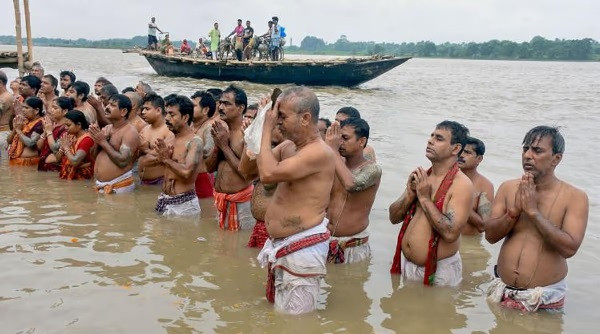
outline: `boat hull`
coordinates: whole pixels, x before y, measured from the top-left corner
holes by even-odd
[[[409,58],[385,58],[349,59],[342,61],[310,61],[254,62],[216,61],[200,59],[189,57],[167,56],[152,52],[141,52],[156,72],[160,75],[175,77],[190,77],[195,78],[228,81],[247,81],[268,84],[283,84],[290,83],[315,86],[326,86],[331,85],[352,87],[370,80],[406,62]]]

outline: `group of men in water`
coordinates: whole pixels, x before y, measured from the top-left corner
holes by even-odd
[[[235,36],[235,41],[230,46],[234,52],[238,61],[247,60],[251,59],[254,46],[256,42],[254,30],[249,19],[243,27],[242,19],[238,19],[237,23],[232,32],[225,37],[225,41],[229,41],[230,36]],[[270,55],[270,59],[275,61],[279,60],[279,54],[278,49],[281,45],[282,39],[285,35],[285,29],[279,25],[279,18],[274,16],[268,22],[268,31],[264,34],[258,37],[266,38],[268,45],[268,50]],[[196,52],[197,56],[205,56],[217,60],[221,43],[221,35],[218,22],[215,22],[212,29],[207,33],[210,40],[210,48],[206,47],[203,38],[199,38],[196,48]],[[148,50],[159,50],[157,35],[157,31],[163,33],[157,26],[155,17],[152,17],[148,25]],[[174,49],[167,32],[161,43],[160,48],[161,52],[167,54],[174,54]],[[185,38],[179,50],[181,54],[191,54],[193,50],[191,46]]]
[[[64,179],[94,179],[98,193],[117,194],[135,190],[135,173],[143,186],[161,186],[155,212],[162,215],[199,215],[199,199],[214,198],[220,228],[231,231],[253,230],[248,246],[261,248],[257,260],[268,269],[267,298],[281,311],[296,314],[312,311],[316,307],[320,284],[326,273],[326,263],[351,263],[370,259],[369,215],[381,181],[382,170],[376,162],[375,150],[368,145],[370,126],[353,106],[339,109],[334,122],[320,118],[319,100],[311,89],[299,86],[288,88],[269,104],[268,97],[249,107],[246,93],[238,86],[196,92],[190,97],[174,94],[161,98],[144,82],[121,93],[105,78],[97,79],[92,96],[89,85],[67,71],[60,73],[61,93],[57,92],[59,80],[43,73],[22,77],[15,97],[7,89],[7,75],[0,71],[0,127],[8,141],[9,165],[38,166],[38,170],[55,171]],[[554,175],[566,147],[559,129],[542,125],[528,131],[522,143],[523,176],[502,183],[495,195],[493,184],[476,170],[486,151],[482,141],[469,136],[469,129],[456,121],[444,121],[436,125],[427,142],[425,153],[432,165],[428,168],[417,167],[408,175],[404,192],[389,208],[389,219],[393,224],[402,223],[391,268],[392,274],[401,274],[404,280],[439,286],[457,286],[462,280],[462,265],[459,250],[462,235],[484,234],[491,244],[504,239],[487,298],[506,306],[526,311],[563,306],[566,289],[567,259],[576,253],[584,237],[589,207],[587,194]],[[263,126],[257,137],[245,136],[255,126]],[[251,124],[259,116],[263,124]],[[249,149],[253,145],[259,148],[256,153]]]

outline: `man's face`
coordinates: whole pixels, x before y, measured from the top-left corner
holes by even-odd
[[[141,116],[147,123],[152,124],[158,120],[162,117],[162,111],[160,108],[154,107],[154,105],[150,102],[145,102],[143,105],[141,112]]]
[[[293,110],[293,106],[288,100],[284,100],[279,103],[278,126],[280,131],[284,138],[289,139],[293,141],[298,137],[301,126],[301,116]]]
[[[549,136],[540,137],[536,138],[530,145],[523,145],[522,156],[522,164],[524,172],[532,174],[535,179],[552,171],[558,164],[562,158],[562,154],[559,153],[555,154],[552,153],[552,138]]]
[[[12,81],[11,81],[10,85],[10,89],[14,91],[18,91],[20,87],[20,81],[18,80],[14,80]]]
[[[251,27],[251,22],[250,21],[246,21],[246,25],[248,28]]]
[[[446,129],[435,129],[432,133],[427,143],[426,154],[425,154],[428,159],[433,162],[443,160],[451,156],[453,150],[455,146],[450,144],[451,138],[451,131]]]
[[[215,23],[214,26],[215,29],[218,29],[218,23]]]
[[[209,108],[210,107],[206,107],[202,108],[200,104],[201,98],[197,97],[193,99],[192,100],[194,107],[194,109],[193,120],[197,122],[202,122],[209,117],[207,115]]]
[[[343,113],[337,113],[335,117],[335,120],[339,122],[337,123],[340,123],[345,120],[349,118],[348,115],[347,115]]]
[[[341,128],[341,142],[339,150],[340,155],[344,157],[354,156],[358,151],[362,155],[363,147],[363,142],[362,138],[357,138],[354,127],[348,125]]]
[[[100,91],[99,93],[100,99],[105,107],[106,106],[110,103],[109,102],[110,97],[106,91]]]
[[[44,74],[43,70],[38,66],[34,66],[32,70],[32,75],[33,75],[41,79],[43,79],[42,78]]]
[[[25,81],[21,81],[19,85],[19,94],[25,98],[28,97],[35,95],[35,92],[33,88]]]
[[[166,113],[165,122],[170,131],[176,134],[180,132],[182,128],[187,125],[188,117],[187,115],[183,116],[182,115],[179,110],[179,106],[166,106]]]
[[[83,94],[80,95],[82,96],[78,96],[77,92],[72,86],[68,88],[65,95],[73,99],[78,103],[81,101]]]
[[[155,19],[153,16],[151,19],[152,24],[153,23],[155,23]],[[164,23],[164,22],[163,21],[163,23]]]
[[[317,125],[318,127],[319,132],[323,140],[325,140],[326,133],[327,129],[327,124],[324,122],[326,121],[319,120]]]
[[[241,26],[242,25],[242,21],[240,20],[238,20],[237,23],[238,26]]]
[[[61,89],[65,90],[72,84],[70,76],[66,75],[65,75],[60,78],[60,83]]]
[[[100,96],[100,91],[104,85],[102,82],[96,82],[94,85],[94,91],[96,95],[96,96]]]
[[[469,170],[477,168],[479,164],[482,160],[483,156],[478,156],[475,151],[475,145],[471,144],[465,145],[465,147],[458,160],[458,165],[461,169],[465,169]]]
[[[243,105],[239,105],[239,106],[235,104],[235,98],[233,92],[229,92],[221,95],[219,106],[219,115],[221,119],[226,122],[234,120],[242,115]]]
[[[118,106],[118,102],[115,100],[109,100],[107,106],[106,104],[105,113],[107,119],[114,123],[116,121],[120,121],[124,116],[122,112],[119,108]]]
[[[247,109],[245,114],[243,116],[244,120],[248,120],[253,121],[255,118],[258,111],[257,109]]]
[[[46,77],[42,78],[42,79],[40,91],[45,94],[51,93],[54,89],[55,88],[52,84],[49,78],[44,78]]]

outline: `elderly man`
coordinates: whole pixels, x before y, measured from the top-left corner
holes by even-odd
[[[313,311],[316,307],[321,278],[327,273],[325,266],[330,236],[326,214],[335,173],[334,155],[331,149],[320,137],[317,126],[319,115],[319,101],[312,91],[304,87],[293,87],[284,91],[273,109],[266,114],[260,150],[257,160],[259,175],[262,182],[269,184],[278,184],[265,214],[265,222],[268,234],[272,239],[267,240],[258,258],[262,266],[268,265],[267,299],[275,304],[276,309],[287,313],[298,314]],[[277,160],[272,149],[272,130],[276,123],[284,137],[292,141],[298,150],[295,155],[281,161]]]
[[[589,209],[588,197],[583,191],[556,177],[555,170],[561,161],[563,156],[565,145],[564,139],[557,128],[545,126],[538,126],[530,130],[525,136],[521,156],[524,173],[522,177],[502,183],[494,200],[490,219],[486,221],[485,238],[492,244],[504,238],[500,251],[495,272],[496,277],[488,289],[488,300],[499,303],[503,306],[531,312],[541,309],[559,309],[563,307],[566,293],[567,259],[575,255],[583,239],[587,224]]]

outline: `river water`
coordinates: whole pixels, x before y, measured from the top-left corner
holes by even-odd
[[[202,219],[169,219],[155,216],[153,209],[160,189],[146,186],[129,195],[97,196],[88,182],[61,182],[56,175],[25,168],[9,168],[4,154],[0,163],[0,321],[3,333],[188,333],[201,332],[236,333],[293,332],[410,333],[596,333],[597,282],[600,275],[599,212],[600,178],[597,172],[600,116],[600,63],[479,61],[434,59],[413,59],[388,73],[357,88],[314,88],[321,102],[322,115],[332,119],[337,108],[348,105],[356,106],[371,126],[371,143],[385,172],[371,216],[373,258],[366,264],[329,266],[317,313],[296,317],[277,314],[264,298],[265,270],[257,266],[257,250],[245,247],[250,232],[235,233],[218,230],[213,204],[204,201]],[[521,176],[520,143],[526,131],[537,124],[562,125],[567,150],[556,174],[586,191],[590,198],[590,216],[586,236],[578,253],[569,260],[568,293],[564,314],[525,314],[501,309],[487,303],[484,295],[501,244],[491,245],[479,238],[462,238],[463,282],[458,289],[426,288],[414,283],[400,287],[389,271],[399,227],[388,223],[387,206],[401,194],[408,173],[418,165],[428,166],[424,156],[427,137],[437,123],[445,119],[459,120],[487,144],[487,151],[480,169],[497,187],[504,180]],[[204,80],[158,77],[143,57],[114,50],[73,49],[36,47],[35,55],[52,75],[69,68],[90,85],[102,74],[120,89],[145,80],[160,94],[178,93],[188,95],[201,88],[224,87],[226,83]],[[274,87],[241,82],[251,102]],[[11,81],[17,73],[13,70],[6,70]]]

